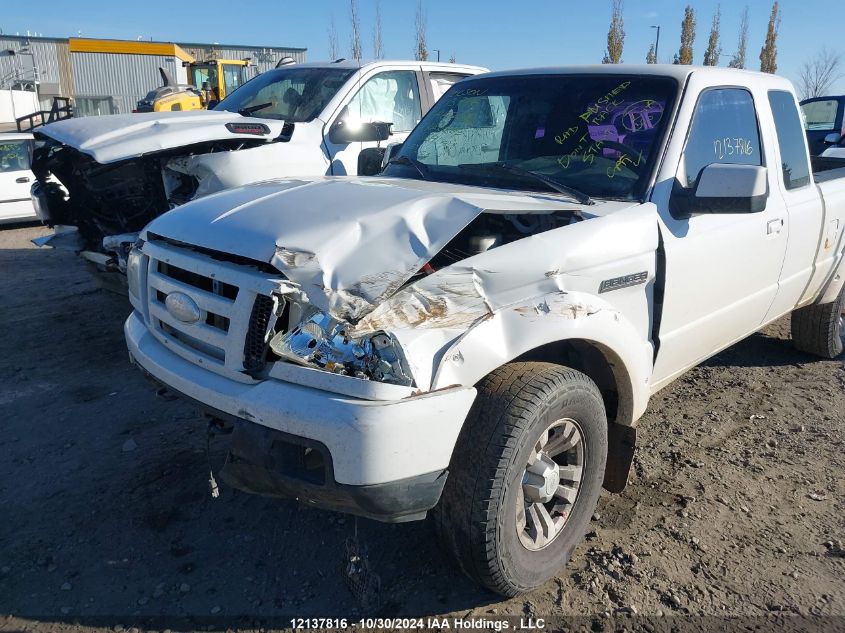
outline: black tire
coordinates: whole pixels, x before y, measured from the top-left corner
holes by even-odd
[[[595,383],[585,375],[569,368],[541,362],[517,362],[507,364],[491,373],[477,385],[478,396],[465,422],[453,454],[449,475],[439,504],[433,511],[433,522],[439,541],[467,575],[483,586],[506,597],[512,597],[533,589],[554,577],[568,561],[574,549],[583,539],[600,494],[607,455],[607,420],[602,397]],[[563,418],[575,420],[580,428],[585,455],[581,485],[564,525],[552,541],[538,551],[524,547],[517,530],[516,510],[527,460],[538,438],[550,424]]]
[[[832,359],[842,354],[845,335],[843,328],[843,314],[845,314],[845,288],[843,288],[837,300],[831,303],[812,305],[796,310],[792,313],[791,328],[793,343],[797,349],[827,359]]]

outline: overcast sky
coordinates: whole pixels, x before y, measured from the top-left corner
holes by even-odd
[[[61,37],[81,35],[86,37],[208,42],[305,47],[310,61],[328,58],[328,26],[333,15],[344,55],[349,56],[349,0],[312,0],[305,2],[274,0],[176,2],[172,0],[146,0],[120,3],[97,0],[42,0],[37,6],[4,0],[0,26],[4,33],[33,33]],[[458,61],[486,66],[495,70],[522,67],[600,62],[604,51],[610,15],[610,0],[569,1],[565,0],[425,0],[429,50],[440,49],[444,61],[454,54]],[[803,62],[825,46],[845,57],[845,38],[841,36],[844,0],[780,0],[782,18],[778,47],[778,72],[795,81]],[[684,2],[665,0],[625,0],[624,15],[626,36],[623,62],[642,63],[657,31],[650,26],[661,25],[659,52],[660,62],[670,62],[678,49]],[[416,0],[381,0],[386,57],[409,58],[413,55]],[[747,63],[749,68],[759,70],[759,52],[764,40],[771,3],[767,0],[749,0],[750,26]],[[722,2],[722,66],[736,49],[740,14],[746,3]],[[697,21],[694,63],[701,63],[713,15],[719,2],[715,0],[693,0]],[[372,56],[372,35],[376,0],[359,0],[363,46],[366,58]],[[838,79],[832,91],[845,94],[845,76]]]

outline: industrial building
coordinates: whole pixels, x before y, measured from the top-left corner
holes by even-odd
[[[299,62],[305,61],[306,49],[289,47],[93,39],[85,38],[61,38],[0,35],[0,91],[16,92],[20,90],[35,92],[41,109],[49,110],[56,96],[73,98],[76,116],[131,112],[141,98],[161,83],[159,67],[165,68],[179,83],[188,83],[187,65],[192,62],[213,59],[248,60],[247,78],[274,67],[285,56]]]

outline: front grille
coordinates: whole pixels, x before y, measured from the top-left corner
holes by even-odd
[[[255,300],[250,316],[244,347],[244,367],[249,372],[258,371],[264,367],[266,352],[266,339],[274,306],[274,300],[268,296],[258,295]]]
[[[192,362],[241,381],[251,381],[249,374],[262,368],[265,360],[265,348],[269,331],[278,322],[273,312],[276,301],[272,296],[279,278],[253,268],[215,260],[206,255],[152,241],[144,245],[144,252],[150,259],[147,267],[147,316],[152,332],[172,350]],[[179,312],[166,306],[168,296],[174,293],[186,294],[176,305],[192,305],[200,310],[197,318],[196,309]]]
[[[220,295],[235,301],[237,296],[238,288],[230,284],[183,269],[166,262],[159,261],[158,266],[159,272],[169,277],[205,291]]]

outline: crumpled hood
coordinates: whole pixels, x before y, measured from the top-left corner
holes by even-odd
[[[558,196],[520,193],[413,180],[337,177],[308,181],[300,180],[270,181],[237,188],[195,200],[155,219],[145,231],[186,243],[271,263],[289,279],[299,284],[311,303],[338,318],[355,322],[398,289],[481,212],[550,212],[585,208]]]
[[[280,136],[284,121],[245,117],[233,112],[197,110],[182,112],[161,112],[82,117],[67,119],[50,124],[38,129],[36,134],[42,134],[89,155],[101,165],[146,154],[210,141],[241,138],[269,140]],[[270,128],[270,133],[263,136],[252,134],[233,133],[226,127],[226,123],[241,123],[262,124]]]

